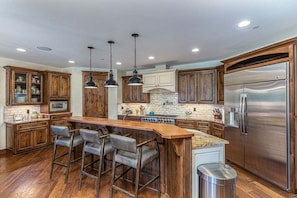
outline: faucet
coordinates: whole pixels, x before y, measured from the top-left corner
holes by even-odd
[[[130,114],[132,114],[132,110],[131,110],[127,108],[125,111],[125,115],[124,115],[123,119],[124,121],[126,117]]]

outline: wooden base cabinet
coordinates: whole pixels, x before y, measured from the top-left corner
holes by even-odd
[[[22,123],[18,124],[14,124],[6,123],[6,137],[7,149],[11,150],[14,154],[25,152],[48,145],[49,124],[48,121],[35,121],[37,122]]]

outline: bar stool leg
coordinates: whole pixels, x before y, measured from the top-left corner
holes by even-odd
[[[82,162],[80,174],[79,187],[78,186],[79,190],[81,190],[82,181],[84,168],[85,164],[85,152],[83,148],[82,158]]]
[[[113,188],[115,176],[115,172],[116,164],[115,159],[116,149],[114,152],[112,166],[111,182],[110,194],[110,198],[114,197],[113,196]]]
[[[70,146],[68,152],[68,156],[67,167],[65,179],[64,183],[66,184],[68,181],[69,172],[71,159],[72,146]]]
[[[52,160],[51,168],[50,175],[50,179],[52,179],[52,177],[54,165],[56,158],[56,154],[57,146],[55,142],[54,145],[54,150]]]

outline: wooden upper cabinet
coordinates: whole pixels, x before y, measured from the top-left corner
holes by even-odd
[[[198,103],[214,104],[216,101],[216,93],[217,81],[216,74],[217,76],[216,70],[202,70],[204,71],[199,71],[197,72],[198,84]]]
[[[128,85],[128,81],[131,76],[124,76],[126,77],[122,77],[122,97],[123,103],[149,103],[150,101],[149,93],[143,93],[142,91],[143,87],[141,86],[132,86]]]
[[[48,98],[51,99],[69,99],[70,97],[70,79],[71,75],[67,73],[48,72]]]
[[[208,104],[212,104],[216,103],[217,81],[217,76],[216,69],[209,69],[207,70],[198,70],[180,71],[178,74],[178,99],[179,103],[195,103]]]
[[[43,73],[40,71],[23,68],[16,67],[12,66],[5,66],[6,72],[6,105],[16,105],[35,104],[39,104],[43,103]]]
[[[178,75],[178,102],[181,103],[197,103],[197,81],[196,72],[179,72]]]
[[[222,65],[223,66],[218,66],[217,69],[217,104],[224,104],[224,66]]]

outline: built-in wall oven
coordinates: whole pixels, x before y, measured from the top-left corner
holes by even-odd
[[[64,112],[68,110],[68,102],[67,100],[63,100],[61,101],[50,101],[50,112]]]

